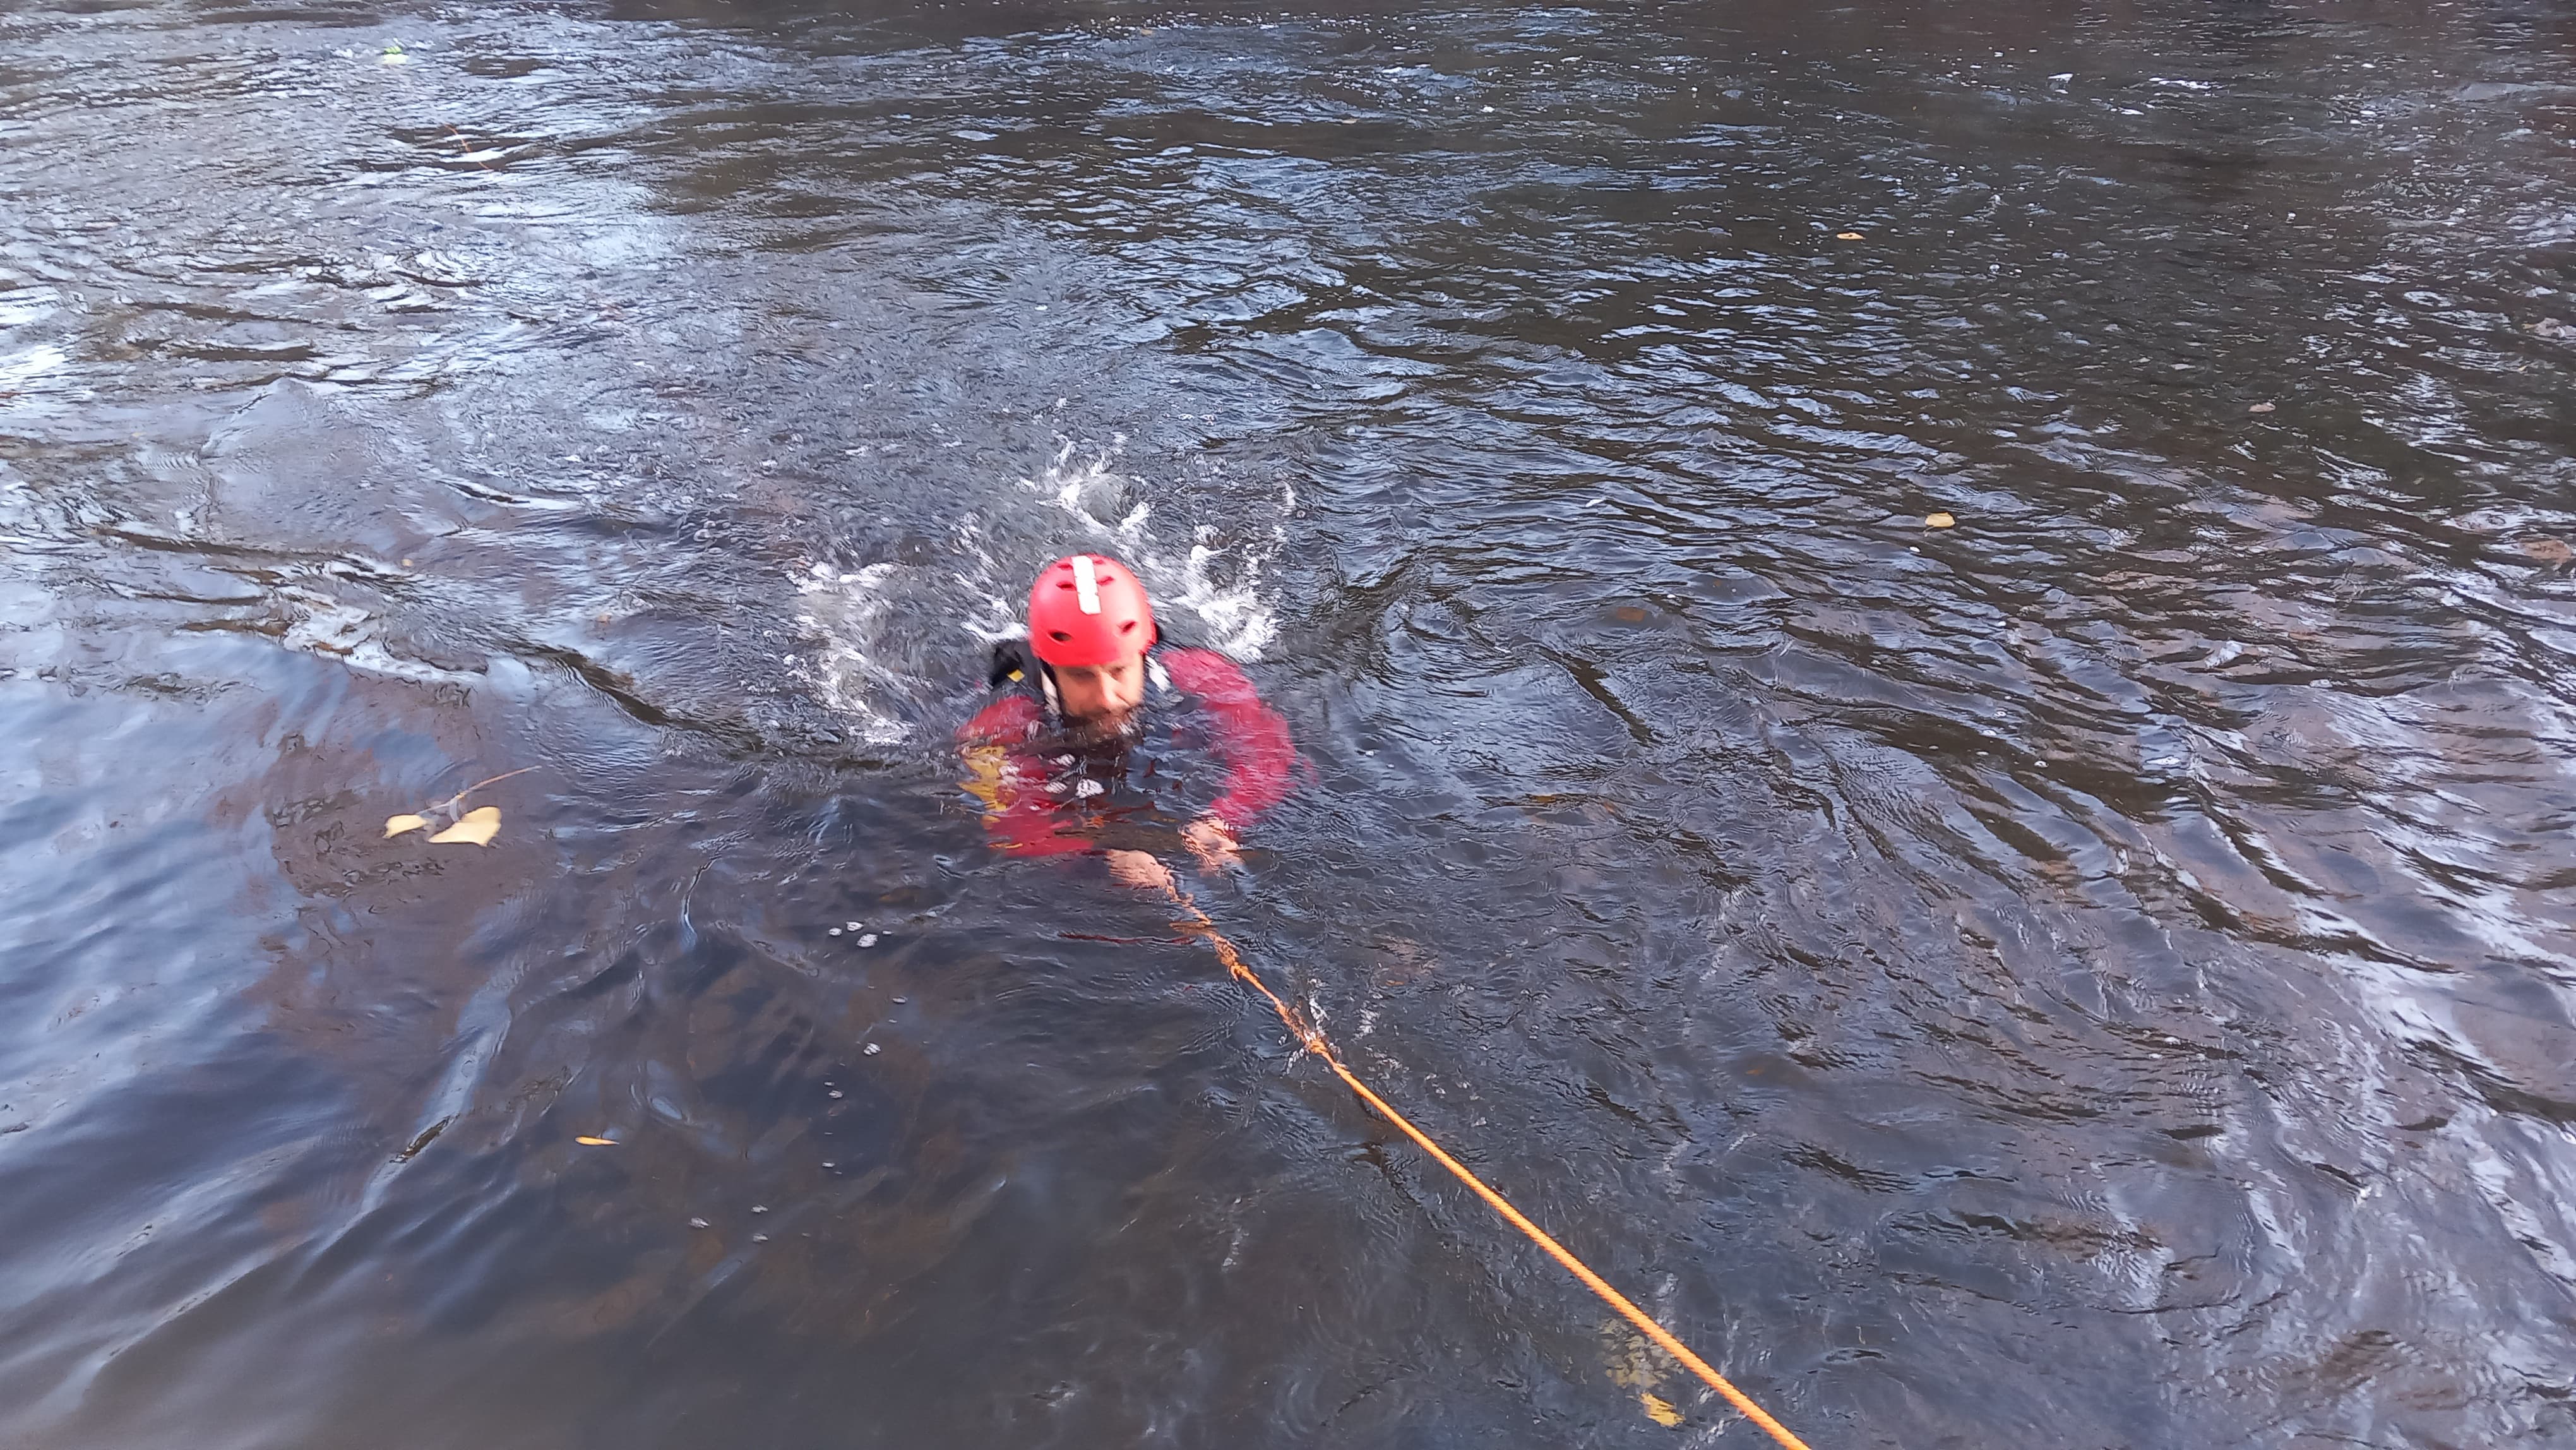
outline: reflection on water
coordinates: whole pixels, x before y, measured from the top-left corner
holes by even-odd
[[[0,17],[0,287],[0,925],[0,1203],[16,1233],[0,1268],[0,1425],[30,1446],[1737,1443],[1745,1434],[1316,1073],[1157,911],[1090,868],[993,860],[946,748],[1029,571],[1077,546],[1133,558],[1181,630],[1247,658],[1315,769],[1211,909],[1383,1089],[1817,1444],[2552,1444],[2576,1435],[2570,654],[2576,654],[2576,31],[2546,6],[2376,13],[2163,5],[2136,12],[1474,7],[1428,12],[632,5],[615,12],[162,5],[24,7]],[[383,817],[519,766],[489,850],[381,839]]]

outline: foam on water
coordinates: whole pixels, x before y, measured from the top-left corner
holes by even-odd
[[[791,655],[786,662],[828,708],[851,719],[866,744],[897,745],[909,735],[908,726],[890,707],[912,681],[878,663],[869,646],[884,637],[891,608],[883,586],[899,569],[894,563],[878,563],[845,573],[826,563],[814,563],[795,585],[805,602],[795,619],[816,651],[801,659]]]
[[[1196,526],[1184,546],[1157,537],[1143,481],[1114,467],[1125,439],[1115,436],[1104,448],[1062,439],[1048,465],[952,525],[949,556],[937,566],[879,562],[848,570],[824,561],[805,565],[797,577],[798,623],[811,649],[786,661],[823,704],[851,721],[867,744],[901,744],[925,724],[943,734],[957,708],[960,682],[979,688],[981,662],[992,643],[1024,634],[1022,605],[1028,580],[1050,559],[1086,549],[1123,558],[1144,581],[1170,634],[1254,661],[1278,635],[1276,613],[1260,588],[1263,569],[1285,540],[1285,520],[1296,504],[1293,490],[1283,491],[1275,517],[1247,542],[1227,544],[1214,524]]]
[[[1217,531],[1213,525],[1198,526],[1186,551],[1176,561],[1150,529],[1151,503],[1124,504],[1135,490],[1135,481],[1110,469],[1114,449],[1075,466],[1076,445],[1065,443],[1040,478],[1019,480],[1023,488],[1049,499],[1086,535],[1059,553],[1078,546],[1124,558],[1143,578],[1160,613],[1197,639],[1242,661],[1256,660],[1278,633],[1275,614],[1259,590],[1261,570],[1286,538],[1284,522],[1296,503],[1293,488],[1284,489],[1277,518],[1258,545],[1226,550],[1215,546]],[[1044,559],[1029,564],[1030,576]]]

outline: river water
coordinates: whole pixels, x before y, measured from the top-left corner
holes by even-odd
[[[357,0],[29,0],[0,21],[0,1352],[0,1441],[30,1447],[1745,1446],[1757,1437],[1324,1076],[1159,906],[1086,864],[1000,860],[986,846],[948,741],[1035,565],[1084,546],[1131,558],[1178,631],[1234,650],[1293,727],[1309,771],[1207,908],[1376,1084],[1817,1446],[2576,1445],[2576,81],[2576,12],[2552,3],[1453,6],[1171,10],[1111,4],[376,6]],[[522,768],[471,797],[503,812],[489,848],[382,837],[383,819]]]

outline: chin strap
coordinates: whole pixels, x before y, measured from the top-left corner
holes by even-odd
[[[1014,637],[994,643],[988,670],[988,688],[998,689],[1015,684],[1027,688],[1050,718],[1062,719],[1061,703],[1051,670],[1036,657],[1026,638]],[[1147,677],[1154,690],[1165,696],[1175,690],[1169,673],[1158,654],[1161,644],[1159,630],[1145,657]]]

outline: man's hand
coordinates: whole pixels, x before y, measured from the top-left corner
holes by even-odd
[[[1156,857],[1144,851],[1117,849],[1104,852],[1112,876],[1123,884],[1139,890],[1160,890],[1177,895],[1177,886],[1169,870]]]
[[[1237,843],[1225,828],[1222,822],[1213,817],[1203,817],[1184,828],[1181,835],[1206,872],[1213,874],[1225,869],[1243,865]]]

